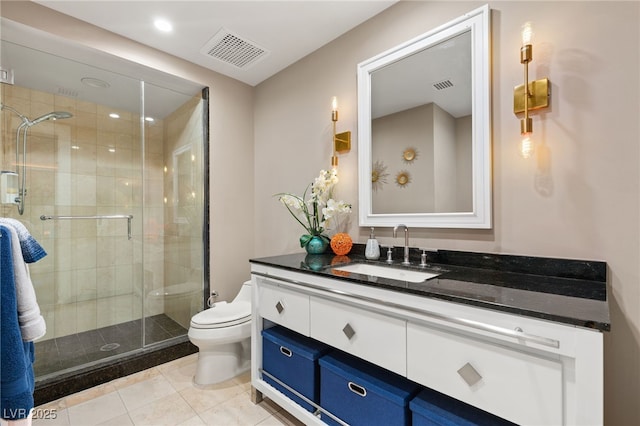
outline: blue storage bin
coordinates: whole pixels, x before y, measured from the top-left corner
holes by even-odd
[[[349,424],[353,426],[362,425],[370,426],[379,425],[387,426],[394,425],[410,425],[411,417],[409,406],[409,400],[420,391],[421,386],[399,375],[367,362],[342,352],[335,351],[319,359],[321,375],[321,393],[320,400],[322,408]],[[339,424],[323,413],[321,419],[331,425]]]
[[[330,350],[329,346],[280,326],[276,326],[262,331],[263,341],[263,370],[272,375],[310,400],[319,405],[320,381],[318,358]],[[310,412],[314,412],[315,408],[282,386],[265,374],[263,374],[263,379],[278,390]]]
[[[482,410],[438,392],[430,389],[425,389],[418,394],[409,404],[412,414],[413,426],[481,426],[485,425],[498,426],[516,425],[515,424]]]

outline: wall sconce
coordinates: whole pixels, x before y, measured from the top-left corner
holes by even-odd
[[[338,167],[338,160],[337,153],[345,153],[350,151],[351,145],[351,132],[349,131],[343,132],[336,135],[336,122],[338,121],[337,98],[333,96],[332,103],[332,113],[331,117],[333,124],[333,154],[331,160],[331,164],[334,169]]]
[[[550,91],[550,86],[548,78],[546,78],[529,82],[528,71],[528,65],[532,60],[532,39],[533,35],[531,23],[527,22],[523,27],[522,34],[522,45],[520,51],[520,61],[524,66],[524,84],[514,87],[514,114],[524,113],[524,117],[521,120],[520,124],[522,140],[521,145],[521,152],[524,158],[530,157],[533,151],[533,145],[530,137],[533,130],[532,120],[529,114],[530,111],[545,108],[549,106]]]

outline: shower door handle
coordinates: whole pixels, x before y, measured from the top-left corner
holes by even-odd
[[[127,219],[127,230],[128,240],[132,240],[132,227],[131,222],[133,218],[133,215],[107,215],[85,216],[55,216],[41,215],[40,218],[42,221],[49,220],[60,220],[83,219]]]

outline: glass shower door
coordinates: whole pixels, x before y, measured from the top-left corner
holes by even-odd
[[[186,95],[160,86],[144,83],[144,138],[145,142],[144,157],[145,170],[144,187],[145,196],[144,219],[144,281],[145,287],[144,312],[145,346],[186,335],[191,317],[203,308],[204,259],[203,229],[204,223],[204,156],[203,113],[204,101],[201,96]]]
[[[39,303],[47,324],[47,336],[36,344],[36,376],[55,373],[140,349],[143,343],[141,331],[142,303],[139,290],[143,287],[142,260],[142,144],[139,113],[123,106],[106,105],[50,94],[33,89],[16,90],[12,88],[11,95],[28,94],[30,112],[46,109],[68,111],[74,117],[33,126],[28,136],[27,157],[27,194],[24,215],[19,220],[28,221],[28,228],[34,230],[49,254],[42,261],[31,265],[31,272]],[[140,81],[100,71],[99,77],[140,98]]]

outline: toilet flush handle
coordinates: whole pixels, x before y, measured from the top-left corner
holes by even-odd
[[[215,301],[219,295],[217,291],[213,290],[210,295],[207,301],[207,304],[209,308],[214,307],[215,303]]]

